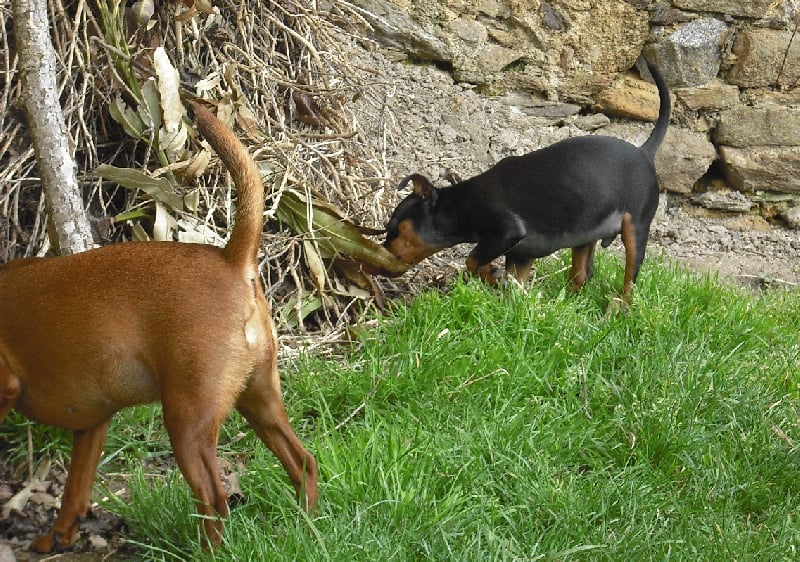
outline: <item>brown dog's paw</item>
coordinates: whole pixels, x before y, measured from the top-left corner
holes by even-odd
[[[51,531],[50,533],[40,536],[31,542],[29,549],[30,550],[37,553],[43,554],[55,552],[62,552],[71,545],[72,540],[68,539],[67,540],[58,533]]]
[[[29,547],[29,550],[42,554],[54,552],[55,544],[54,532],[52,532],[38,537],[32,541]]]

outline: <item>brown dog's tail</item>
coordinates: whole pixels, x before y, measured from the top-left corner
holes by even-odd
[[[241,142],[231,130],[220,122],[212,112],[198,105],[193,105],[197,127],[203,136],[210,144],[222,160],[226,168],[233,177],[238,194],[238,201],[234,219],[234,225],[228,242],[223,251],[225,258],[233,263],[242,265],[255,263],[263,227],[264,199],[264,189],[260,174],[253,159]]]
[[[669,89],[663,77],[655,66],[648,60],[644,59],[650,73],[654,80],[658,90],[660,102],[659,114],[653,130],[650,135],[641,148],[649,157],[652,162],[656,153],[666,134],[670,120],[671,106]]]

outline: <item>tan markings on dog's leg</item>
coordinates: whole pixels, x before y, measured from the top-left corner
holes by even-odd
[[[533,259],[527,261],[510,263],[507,268],[507,272],[511,275],[523,286],[527,283],[530,278],[532,269]]]
[[[316,460],[303,446],[294,432],[286,415],[281,395],[280,380],[274,360],[270,360],[264,367],[258,368],[239,398],[236,407],[252,427],[259,437],[276,456],[286,471],[297,493],[298,498],[303,508],[310,511],[315,507],[317,501],[318,471]]]
[[[39,537],[31,543],[30,548],[34,552],[47,553],[66,548],[73,542],[79,528],[80,520],[86,516],[95,475],[109,426],[109,420],[88,430],[74,431],[73,436],[72,457],[67,479],[61,502],[62,506],[51,531],[47,534]]]
[[[472,256],[468,256],[466,263],[467,270],[474,276],[478,277],[490,285],[496,285],[497,281],[492,274],[491,264],[486,264],[482,266],[478,266],[477,260],[475,260]]]
[[[227,497],[219,475],[216,452],[219,428],[227,413],[225,404],[215,401],[215,391],[207,389],[206,393],[199,391],[190,395],[178,396],[174,393],[164,395],[163,403],[164,419],[177,463],[195,497],[204,532],[203,547],[220,544],[224,527],[222,519],[228,515]],[[203,380],[209,380],[214,377],[199,377]]]
[[[625,265],[624,280],[622,292],[623,301],[628,304],[628,296],[632,290],[634,272],[637,253],[637,246],[633,219],[630,213],[625,213],[622,218],[621,238],[625,249]]]
[[[586,281],[587,277],[587,267],[589,262],[589,258],[594,245],[588,246],[571,247],[572,260],[570,274],[570,280],[573,290],[577,292],[583,285]]]

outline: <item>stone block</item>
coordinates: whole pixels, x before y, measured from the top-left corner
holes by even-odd
[[[672,126],[668,130],[665,139],[656,156],[655,165],[661,189],[670,192],[685,194],[690,193],[698,180],[705,175],[716,158],[717,154],[715,147],[708,139],[705,134]]]
[[[413,19],[406,9],[386,0],[353,0],[352,4],[362,9],[358,12],[372,28],[366,36],[371,36],[387,46],[401,51],[418,58],[437,61],[449,61],[449,55],[444,40],[424,30],[417,21]]]
[[[727,30],[727,25],[722,21],[712,18],[704,18],[680,25],[677,30],[660,40],[645,47],[644,54],[657,65],[668,84],[672,87],[687,87],[707,84],[718,75],[721,62],[720,47],[722,39]]]
[[[632,73],[626,73],[605,90],[600,93],[596,98],[594,110],[599,111],[611,117],[619,117],[651,122],[656,120],[659,112],[660,101],[656,87],[640,78]]]
[[[760,190],[772,191],[784,193],[800,193],[800,151],[795,147],[780,147],[768,146],[740,148],[721,146],[719,150],[726,179],[729,185],[741,191],[750,192]]]
[[[714,139],[717,144],[740,148],[755,146],[800,146],[800,108],[776,106],[752,107],[744,106],[722,112],[719,119],[718,125],[714,133]]]
[[[704,12],[717,13],[749,18],[762,18],[766,16],[773,0],[672,0],[672,4],[676,7],[694,12]]]
[[[713,111],[727,109],[736,106],[739,102],[739,90],[736,86],[725,84],[716,79],[705,85],[685,88],[679,88],[674,90],[675,95],[690,111]]]
[[[797,83],[800,78],[800,40],[796,39],[792,42],[792,31],[752,28],[737,33],[733,46],[733,52],[736,56],[736,61],[733,67],[729,70],[726,78],[728,83],[747,88],[777,86],[787,87]]]

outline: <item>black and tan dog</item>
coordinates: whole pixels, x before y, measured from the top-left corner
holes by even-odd
[[[437,189],[423,176],[414,174],[402,179],[399,189],[412,182],[414,189],[395,209],[388,223],[385,247],[402,262],[412,265],[442,249],[462,243],[475,243],[466,264],[469,271],[491,283],[496,282],[489,267],[495,258],[505,255],[507,272],[524,284],[529,278],[533,260],[563,248],[572,248],[571,284],[577,290],[592,276],[594,249],[600,239],[604,248],[621,234],[626,258],[623,299],[630,293],[645,255],[650,224],[657,209],[659,190],[654,163],[655,154],[666,133],[670,117],[669,91],[657,69],[647,62],[659,91],[660,111],[651,135],[640,148],[615,137],[587,136],[571,138],[522,156],[506,158],[484,173],[447,188]],[[370,272],[389,275],[384,271]]]
[[[175,459],[196,498],[206,541],[218,545],[224,527],[220,518],[228,513],[227,498],[219,476],[216,451],[219,427],[232,408],[237,408],[284,466],[304,506],[311,509],[317,500],[317,463],[296,437],[284,410],[277,367],[275,330],[258,275],[257,254],[263,226],[264,189],[257,167],[240,141],[207,110],[195,108],[197,127],[221,158],[234,179],[239,195],[234,227],[226,248],[171,242],[120,243],[67,257],[18,260],[0,267],[0,423],[13,407],[32,420],[73,430],[73,453],[60,511],[52,529],[32,542],[31,549],[42,553],[65,548],[74,541],[81,520],[87,513],[93,482],[112,414],[127,406],[160,400]]]

